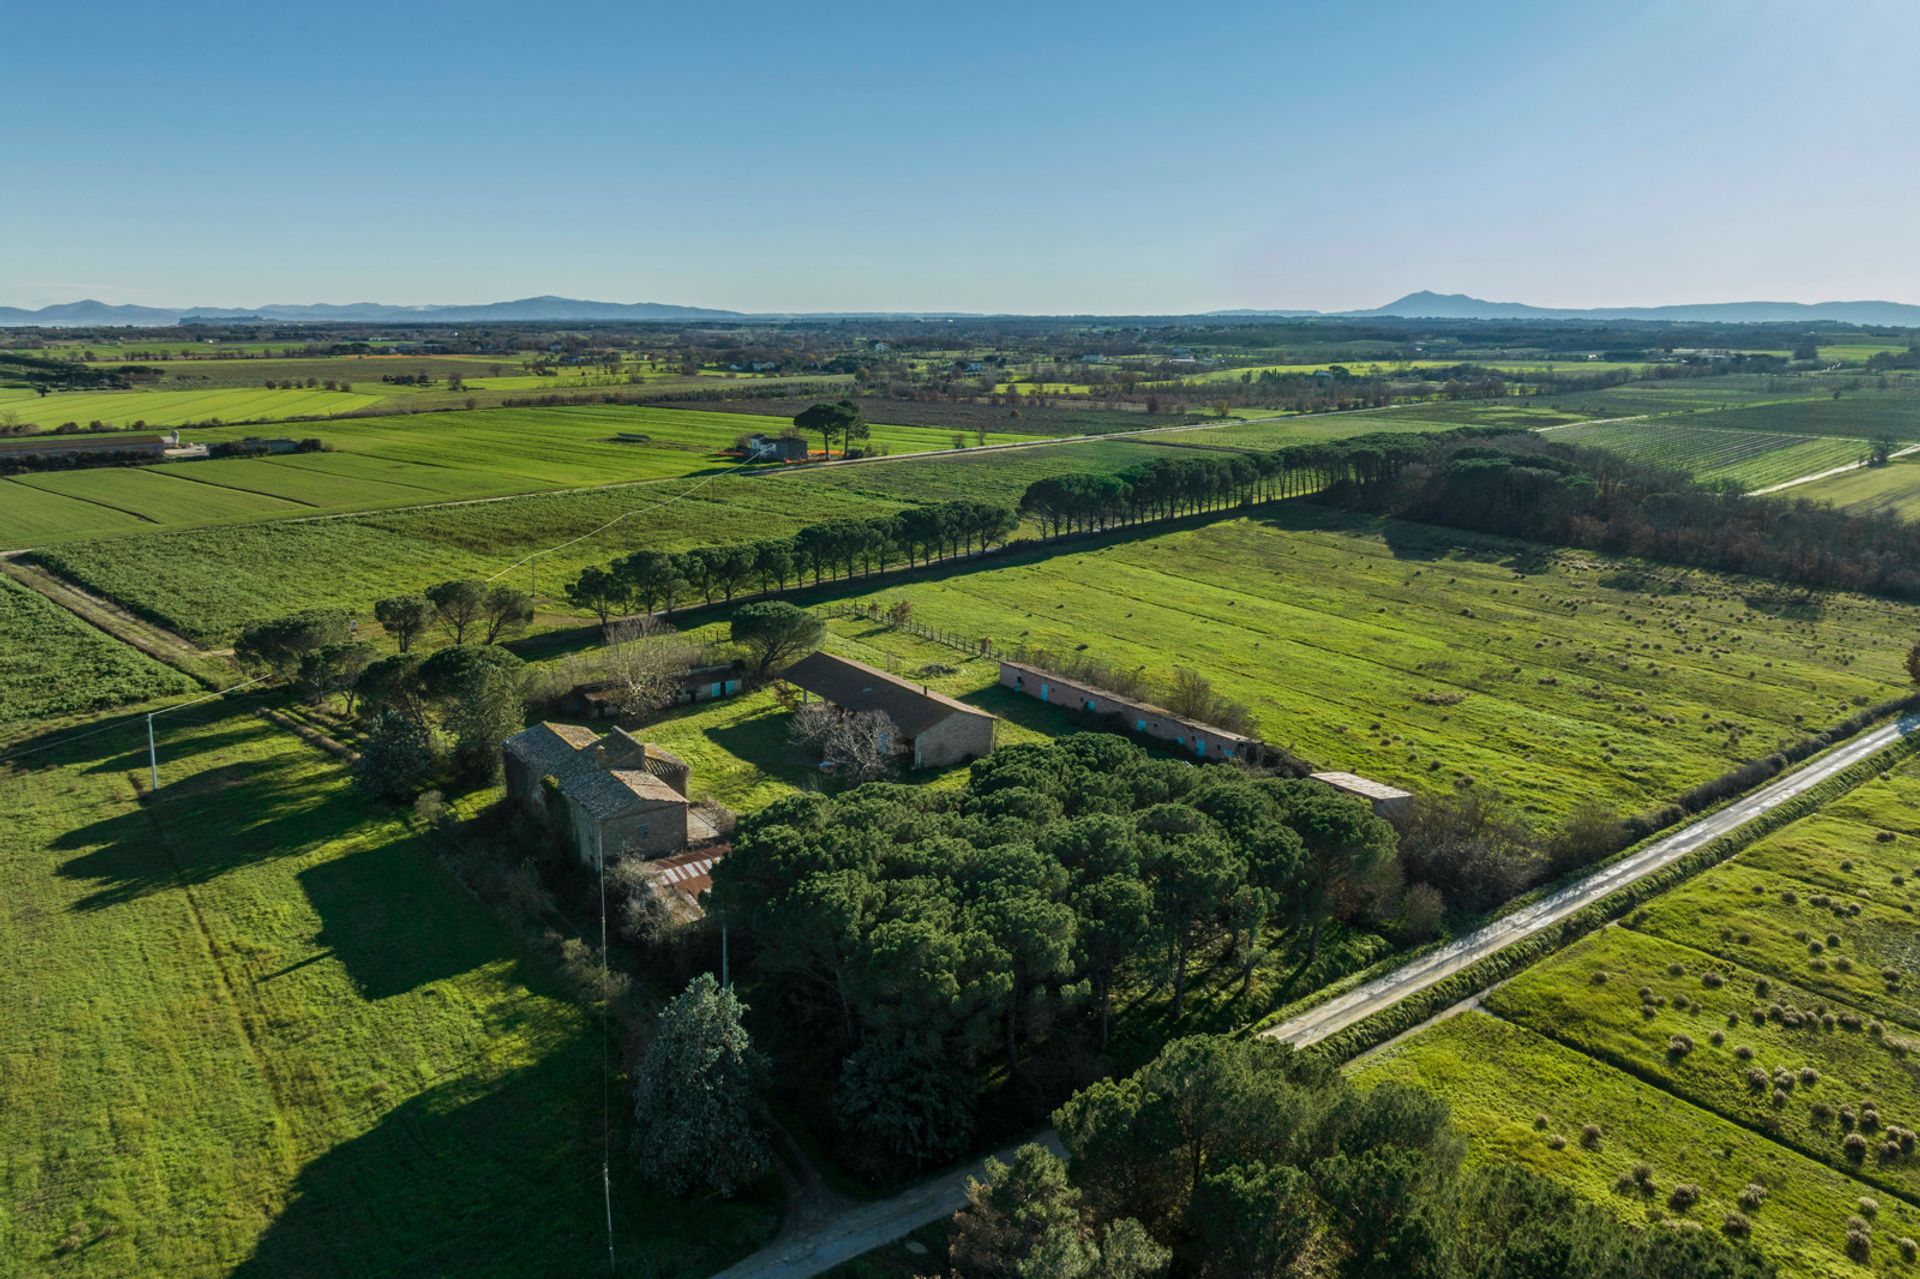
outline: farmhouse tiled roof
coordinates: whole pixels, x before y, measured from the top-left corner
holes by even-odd
[[[851,659],[815,652],[786,669],[781,678],[850,712],[883,711],[906,737],[913,738],[956,713],[989,720],[997,717],[918,683],[911,682]]]

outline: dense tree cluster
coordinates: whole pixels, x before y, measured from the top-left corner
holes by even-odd
[[[715,869],[714,903],[746,945],[760,997],[819,1071],[838,1078],[834,1111],[848,1156],[872,1174],[896,1174],[956,1154],[969,1139],[976,1076],[995,1059],[1015,1073],[1034,1055],[1057,1064],[1079,1046],[1104,1048],[1118,989],[1152,987],[1165,993],[1177,1021],[1195,959],[1235,964],[1243,982],[1250,979],[1273,927],[1286,926],[1300,951],[1312,954],[1328,917],[1357,912],[1394,865],[1394,832],[1364,805],[1316,783],[1155,759],[1122,737],[1080,733],[1046,745],[1012,745],[975,764],[966,787],[949,791],[873,783],[832,799],[812,794],[781,800],[740,823],[732,855]]]
[[[769,1064],[750,1042],[741,1020],[744,1009],[731,990],[722,988],[710,974],[701,973],[661,1011],[635,1076],[635,1148],[646,1177],[679,1196],[703,1187],[724,1196],[733,1195],[767,1172],[771,1165],[763,1100]]]
[[[790,538],[679,551],[637,550],[605,568],[589,567],[566,588],[569,602],[593,612],[602,622],[630,612],[669,612],[691,596],[710,604],[750,590],[773,592],[836,578],[848,578],[985,551],[1006,538],[1019,524],[1014,512],[992,503],[956,501],[909,508],[885,517],[832,519],[804,527]]]
[[[1067,1275],[1118,1279],[1162,1275],[1265,1279],[1301,1274],[1416,1279],[1763,1279],[1775,1270],[1751,1247],[1687,1225],[1664,1224],[1637,1231],[1520,1165],[1463,1166],[1463,1143],[1442,1100],[1391,1082],[1361,1093],[1328,1062],[1269,1041],[1190,1038],[1173,1043],[1132,1077],[1096,1083],[1055,1114],[1067,1159],[1034,1145],[1020,1149],[1013,1165],[993,1164],[954,1223],[949,1254],[955,1279]]]

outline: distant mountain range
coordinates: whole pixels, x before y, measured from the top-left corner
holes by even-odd
[[[165,327],[193,321],[428,323],[722,320],[796,318],[662,303],[612,303],[542,296],[480,305],[278,304],[247,308],[219,307],[168,308],[109,304],[90,299],[34,310],[0,306],[0,326],[80,327],[95,326]],[[1206,313],[1211,318],[1375,318],[1485,320],[1645,321],[1747,323],[1831,321],[1854,324],[1920,327],[1920,306],[1882,301],[1803,303],[1775,302],[1733,302],[1648,307],[1550,308],[1518,303],[1492,302],[1465,295],[1419,291],[1377,308],[1349,311],[1235,309]],[[963,318],[964,312],[834,312],[814,314],[820,319]]]
[[[1833,321],[1852,324],[1920,327],[1920,306],[1882,301],[1803,303],[1779,302],[1737,302],[1671,305],[1651,307],[1551,308],[1519,303],[1493,302],[1465,295],[1417,291],[1377,308],[1340,312],[1235,310],[1208,313],[1214,316],[1443,319],[1466,320],[1587,320],[1752,323]]]
[[[90,299],[32,310],[0,306],[0,326],[112,326],[167,327],[189,320],[241,320],[291,322],[427,322],[628,321],[744,318],[740,312],[656,303],[611,303],[542,296],[514,301],[474,305],[432,305],[410,306],[373,303],[329,304],[277,304],[240,308],[224,306],[165,308],[109,304]]]

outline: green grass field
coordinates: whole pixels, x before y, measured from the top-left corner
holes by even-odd
[[[143,390],[58,393],[43,397],[29,389],[0,388],[0,415],[16,414],[18,421],[49,429],[69,421],[85,426],[95,420],[120,428],[142,422],[152,427],[169,427],[218,419],[222,421],[268,419],[337,414],[367,408],[386,399],[385,392],[343,392],[314,389],[267,390],[258,386],[181,390]]]
[[[1906,519],[1920,518],[1920,457],[1894,461],[1883,467],[1862,469],[1797,487],[1790,492],[1793,497],[1824,502],[1860,514],[1888,513]]]
[[[1763,584],[1403,524],[1377,524],[1297,503],[1268,515],[1058,554],[1032,562],[944,574],[936,581],[862,592],[866,598],[911,600],[916,620],[1009,647],[1021,643],[1087,655],[1164,677],[1178,664],[1204,672],[1225,695],[1249,702],[1265,737],[1322,764],[1423,788],[1446,787],[1465,777],[1508,792],[1534,812],[1550,816],[1589,796],[1627,807],[1647,806],[1902,689],[1900,662],[1920,621],[1920,610],[1864,597],[1828,596],[1806,617],[1776,615],[1774,594]]]
[[[9,884],[0,906],[0,1214],[0,1273],[88,1276],[339,1275],[583,1273],[606,1262],[601,1180],[601,1035],[589,1016],[562,996],[545,968],[442,868],[423,839],[354,796],[336,762],[241,710],[160,720],[163,790],[149,806],[134,802],[146,755],[138,722],[0,771],[0,848]],[[696,1213],[654,1198],[631,1165],[616,1088],[613,1177],[616,1240],[637,1273],[702,1276],[765,1238],[775,1219],[765,1201],[703,1204]]]
[[[1470,1010],[1350,1066],[1361,1085],[1393,1080],[1437,1092],[1448,1101],[1476,1161],[1521,1163],[1563,1183],[1633,1225],[1675,1215],[1666,1198],[1681,1182],[1696,1185],[1703,1192],[1697,1205],[1679,1216],[1717,1231],[1748,1182],[1765,1187],[1764,1205],[1747,1211],[1753,1241],[1789,1276],[1842,1279],[1863,1274],[1907,1275],[1913,1268],[1900,1260],[1894,1241],[1920,1235],[1920,1211],[1902,1200],[1529,1030]],[[1881,1204],[1872,1223],[1874,1244],[1867,1265],[1856,1264],[1843,1251],[1847,1220],[1869,1193]],[[1651,1193],[1618,1188],[1637,1162],[1651,1167]],[[1588,1149],[1580,1139],[1587,1123],[1602,1129],[1596,1148]]]
[[[459,576],[491,577],[529,553],[585,538],[537,561],[538,582],[522,567],[513,580],[554,598],[585,564],[603,564],[642,545],[668,549],[756,540],[839,515],[872,515],[896,506],[865,496],[777,479],[721,477],[665,485],[519,497],[500,501],[318,519],[254,523],[53,545],[36,556],[55,570],[194,640],[217,645],[248,624],[309,607],[345,607],[366,616],[374,600]]]
[[[199,689],[193,680],[84,623],[29,588],[0,575],[0,726],[76,711],[95,710]]]
[[[784,419],[636,406],[591,406],[423,414],[300,424],[297,435],[321,439],[329,452],[169,463],[160,466],[31,473],[0,480],[0,500],[28,488],[19,503],[0,501],[0,549],[115,533],[139,527],[189,527],[581,487],[670,479],[737,469],[738,461],[722,452],[742,433],[781,430]],[[930,427],[874,426],[872,446],[903,454],[952,448],[952,431]],[[190,439],[212,443],[259,434],[260,427],[193,430]],[[1001,433],[990,441],[1010,442],[1034,437]],[[621,441],[622,433],[647,437],[641,442]]]

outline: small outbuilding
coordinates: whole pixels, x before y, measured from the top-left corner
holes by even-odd
[[[917,683],[850,659],[816,651],[785,669],[781,678],[847,712],[883,712],[899,730],[913,767],[944,767],[984,757],[993,750],[996,716]]]
[[[1310,774],[1312,778],[1343,793],[1367,802],[1376,814],[1383,817],[1391,817],[1408,809],[1414,803],[1413,793],[1348,772],[1318,772]]]

